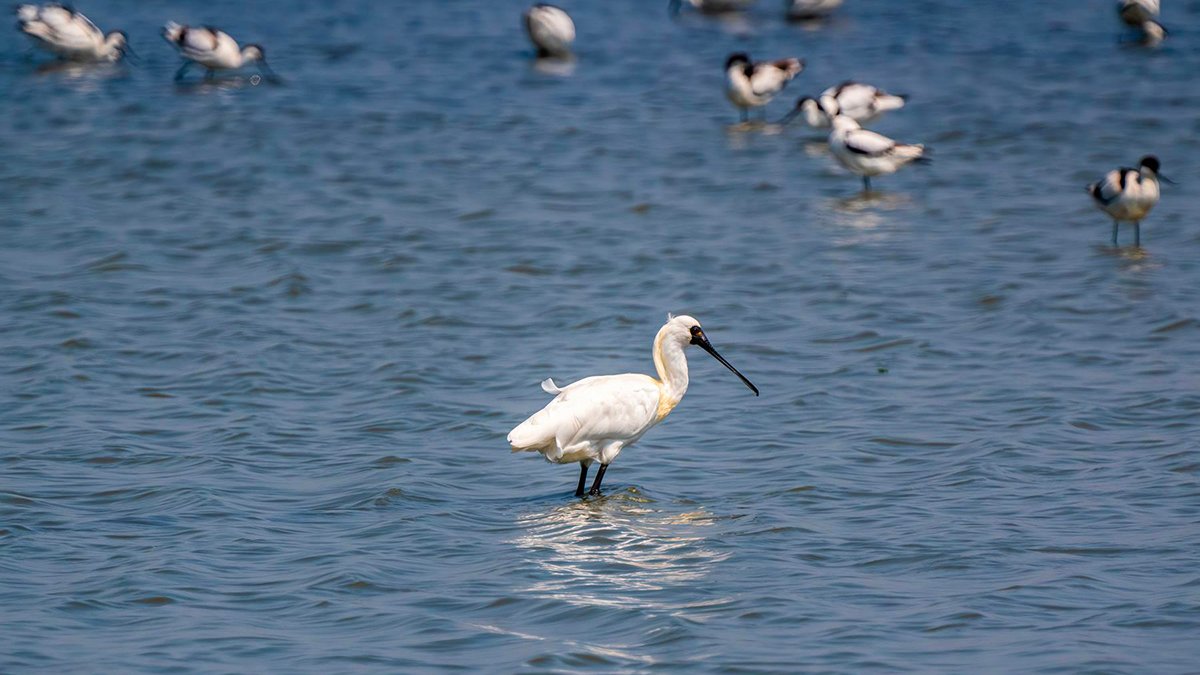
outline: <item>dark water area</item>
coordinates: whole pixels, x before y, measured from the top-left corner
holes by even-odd
[[[849,1],[828,24],[788,24],[773,1],[736,18],[668,17],[665,1],[564,2],[578,24],[577,60],[548,70],[535,64],[519,23],[523,2],[156,4],[96,0],[78,6],[104,29],[125,28],[141,64],[50,71],[15,30],[0,46],[0,543],[0,670],[7,672],[253,671],[730,672],[1196,672],[1200,654],[1200,236],[1194,213],[1200,189],[1200,2],[1164,2],[1168,40],[1153,52],[1125,43],[1111,2],[994,3]],[[572,498],[577,469],[509,453],[505,433],[548,400],[538,381],[652,369],[650,342],[668,312],[694,314],[722,353],[762,389],[759,399],[702,352],[691,354],[692,387],[676,411],[610,467],[603,498]],[[876,180],[873,199],[831,159],[819,130],[741,128],[722,91],[725,55],[742,49],[759,58],[804,57],[809,66],[767,110],[777,120],[797,98],[852,77],[910,95],[909,105],[871,126],[897,139],[928,144],[936,161]],[[250,82],[254,68],[212,82],[172,83],[179,60],[157,31],[166,20],[220,25],[241,41],[262,43],[282,83]],[[1142,226],[1142,249],[1109,247],[1110,221],[1089,203],[1084,184],[1155,153],[1173,184]]]

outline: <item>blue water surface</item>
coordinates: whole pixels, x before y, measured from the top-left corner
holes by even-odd
[[[104,29],[126,29],[141,62],[102,68],[57,68],[10,30],[0,45],[0,543],[0,670],[7,672],[864,672],[1187,673],[1200,663],[1200,241],[1195,211],[1200,188],[1200,2],[1164,2],[1168,39],[1157,51],[1129,43],[1110,2],[986,2],[850,0],[825,24],[786,23],[781,4],[765,0],[739,16],[668,15],[665,1],[562,1],[579,27],[575,61],[537,64],[520,26],[521,2],[88,2],[78,6]],[[602,498],[573,498],[577,470],[508,451],[506,432],[549,400],[538,381],[652,369],[650,343],[668,311],[698,316],[716,347],[763,391],[758,399],[703,352],[691,354],[692,387],[674,414],[611,465]],[[873,129],[930,148],[935,162],[876,179],[872,197],[830,157],[820,130],[739,125],[721,90],[729,52],[807,59],[808,68],[766,112],[778,120],[798,97],[854,77],[911,97]],[[173,83],[178,57],[157,34],[165,20],[220,25],[241,41],[262,43],[280,82],[251,79],[256,70]],[[1118,249],[1082,186],[1152,153],[1172,179],[1134,249],[1126,226]]]

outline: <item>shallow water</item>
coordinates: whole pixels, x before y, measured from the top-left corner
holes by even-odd
[[[14,32],[0,46],[0,243],[0,630],[2,671],[415,671],[446,667],[497,671],[1194,672],[1200,625],[1200,232],[1191,216],[1200,182],[1198,3],[1167,6],[1168,42],[1154,53],[1123,44],[1109,3],[1040,2],[1014,13],[992,3],[850,1],[830,24],[787,25],[769,1],[738,20],[668,15],[658,2],[568,3],[579,28],[579,59],[549,72],[534,65],[517,20],[523,3],[214,3],[177,12],[133,1],[81,5],[102,28],[124,27],[144,62],[133,67],[43,72]],[[547,401],[538,381],[651,369],[649,343],[668,311],[699,316],[717,348],[763,390],[759,399],[702,352],[692,355],[692,388],[673,416],[612,464],[602,499],[573,499],[576,470],[507,451],[506,431]],[[875,181],[880,194],[864,200],[812,129],[742,129],[721,93],[721,65],[732,50],[807,58],[809,68],[769,110],[776,120],[795,98],[853,76],[911,96],[909,107],[874,125],[886,134],[932,146],[936,162]],[[165,19],[224,25],[239,39],[262,42],[283,83],[171,81],[178,60],[155,33]],[[1107,169],[1149,153],[1177,180],[1143,226],[1143,250],[1108,247],[1109,225],[1081,189]]]

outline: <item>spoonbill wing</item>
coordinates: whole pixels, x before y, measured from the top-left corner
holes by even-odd
[[[514,451],[527,450],[544,452],[552,461],[579,445],[590,443],[604,444],[619,441],[627,445],[655,424],[661,390],[657,381],[647,375],[627,374],[585,378],[560,389],[556,397],[541,410],[535,413],[511,431],[507,438]]]

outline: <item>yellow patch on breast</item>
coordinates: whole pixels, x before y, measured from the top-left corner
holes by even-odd
[[[655,424],[660,422],[677,406],[681,399],[672,399],[667,395],[664,387],[660,383],[659,388],[659,394],[658,403],[654,420]]]

